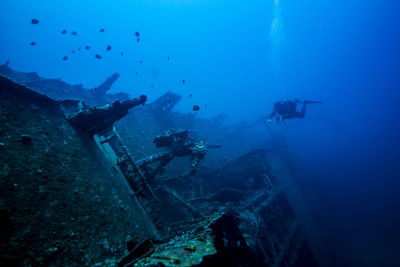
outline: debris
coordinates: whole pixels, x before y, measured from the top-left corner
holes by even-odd
[[[86,51],[87,50],[91,49],[91,47],[87,45],[85,47]]]
[[[182,83],[185,84],[187,82],[184,80],[182,80]]]
[[[29,143],[33,140],[31,136],[30,138],[30,136],[26,134],[22,134],[19,141],[25,144],[28,144]]]
[[[102,28],[98,31],[101,32],[105,32],[105,30],[106,29]]]
[[[192,110],[195,111],[199,111],[200,109],[201,108],[197,105],[193,105]]]
[[[125,261],[120,266],[133,266],[134,262],[136,266],[236,266],[260,266],[257,261],[256,255],[252,253],[251,249],[247,244],[239,225],[236,214],[227,213],[218,213],[214,214],[205,220],[200,222],[195,229],[181,234],[177,236],[169,242],[157,245],[152,252],[142,256],[138,259],[134,258],[132,265]]]
[[[61,34],[66,34],[67,33],[67,29],[66,31],[65,29],[61,31]]]
[[[77,36],[77,32],[76,31],[72,31],[71,34],[75,36]]]
[[[34,41],[30,43],[30,46],[35,46],[36,44],[36,42]]]
[[[111,47],[113,46],[109,45],[106,47],[106,51],[109,51],[113,48]]]
[[[63,60],[64,61],[68,60],[68,56],[65,56],[62,58]]]
[[[32,19],[31,22],[31,24],[35,24],[33,25],[38,24],[39,24],[39,20],[37,19]]]
[[[156,249],[155,245],[153,243],[150,239],[147,239],[140,244],[131,252],[126,256],[118,263],[118,267],[125,266],[128,264],[132,265],[136,262],[144,257],[150,256]]]
[[[102,56],[98,54],[96,54],[95,57],[97,59],[102,59]]]

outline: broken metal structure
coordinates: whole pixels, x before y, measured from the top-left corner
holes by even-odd
[[[126,116],[124,120],[119,122],[119,126],[124,124],[129,125],[128,109],[145,103],[145,97],[115,102],[104,107],[85,107],[81,102],[85,98],[58,102],[41,97],[64,112],[68,122],[79,132],[90,133],[78,137],[97,155],[104,160],[113,177],[120,177],[129,193],[131,203],[136,209],[125,208],[128,204],[118,198],[118,194],[113,193],[114,202],[119,203],[121,209],[133,216],[146,216],[146,225],[131,230],[138,232],[145,232],[146,237],[134,240],[136,245],[130,245],[124,256],[120,253],[99,256],[99,260],[118,259],[118,266],[200,266],[318,266],[317,261],[324,263],[317,248],[320,244],[305,231],[304,224],[310,224],[311,216],[298,212],[303,200],[290,192],[291,178],[286,166],[279,153],[260,149],[251,151],[225,161],[216,167],[205,167],[204,162],[207,149],[217,147],[205,144],[205,138],[200,138],[196,141],[189,139],[189,130],[176,130],[162,131],[152,140],[156,147],[166,151],[158,153],[149,152],[146,156],[135,159],[136,148],[127,143],[126,134],[136,137],[141,125],[136,124],[122,135],[114,123]],[[133,110],[138,114],[157,117],[151,122],[155,129],[162,113],[169,125],[174,119],[170,112],[181,97],[172,93],[168,93],[142,109]],[[186,158],[191,157],[191,170],[189,174],[181,173],[160,177],[166,164],[173,165],[172,158]],[[93,92],[101,94],[119,77],[115,75]],[[213,125],[221,123],[227,116],[222,115],[209,123]],[[146,135],[149,121],[145,120],[146,127],[141,129]],[[150,165],[156,162],[161,163],[151,171]],[[5,70],[9,66],[0,66],[0,72]],[[66,127],[60,127],[59,131],[67,131]],[[30,101],[36,101],[34,92]],[[186,119],[181,117],[181,121],[185,123]],[[184,169],[178,164],[178,170]]]
[[[175,93],[171,92],[167,92],[161,96],[151,103],[149,105],[148,109],[156,113],[167,113],[171,111],[175,105],[179,102],[182,97],[179,95]]]
[[[153,180],[157,174],[164,173],[167,164],[176,157],[180,157],[189,156],[191,161],[189,174],[194,174],[198,170],[200,161],[204,158],[208,148],[218,148],[218,145],[207,145],[205,142],[205,138],[201,138],[197,141],[195,141],[189,137],[189,130],[174,130],[170,129],[161,135],[156,136],[153,140],[153,142],[157,148],[166,148],[166,151],[158,153],[136,161],[136,165],[145,173],[148,179]],[[150,169],[150,165],[159,161],[159,165],[155,169]]]
[[[52,79],[40,77],[38,73],[34,72],[21,72],[11,69],[8,64],[0,65],[0,75],[8,78],[18,83],[26,86],[37,93],[43,94],[55,100],[72,100],[83,101],[92,106],[99,106],[108,104],[117,101],[129,100],[129,95],[122,92],[114,94],[109,94],[108,92],[119,77],[119,73],[115,73],[98,86],[92,89],[85,89],[82,84],[72,85],[65,82],[60,79]]]

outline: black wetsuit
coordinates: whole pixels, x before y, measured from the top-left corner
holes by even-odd
[[[281,100],[283,101],[275,102],[273,109],[273,112],[270,114],[269,119],[276,118],[276,120],[280,122],[286,119],[297,118],[304,118],[306,112],[307,104],[322,103],[322,101],[306,101],[308,100],[302,101],[297,100],[295,101],[285,100]],[[302,107],[300,111],[301,112],[297,111],[297,107],[298,103],[302,103]]]

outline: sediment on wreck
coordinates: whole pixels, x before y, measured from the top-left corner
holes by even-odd
[[[151,221],[140,205],[132,197],[132,193],[126,185],[126,181],[108,165],[104,157],[100,154],[93,139],[78,134],[68,122],[56,101],[37,93],[6,78],[0,77],[0,205],[1,226],[0,261],[3,266],[23,265],[28,266],[56,265],[61,266],[78,266],[89,265],[106,259],[123,257],[127,241],[132,240],[140,241],[152,236]]]
[[[191,115],[174,112],[173,107],[181,97],[170,92],[150,104],[119,113],[103,124],[101,118],[95,127],[77,127],[70,118],[84,116],[76,107],[80,100],[68,100],[68,91],[63,102],[53,100],[5,78],[0,78],[0,186],[7,189],[0,192],[0,217],[3,223],[0,250],[0,260],[9,264],[79,266],[99,263],[95,266],[129,266],[135,263],[178,266],[186,260],[176,255],[196,259],[192,266],[298,266],[318,266],[315,257],[315,247],[320,243],[309,238],[301,225],[312,221],[309,214],[299,212],[298,201],[287,188],[292,187],[290,174],[284,171],[287,167],[278,153],[257,148],[240,134],[243,125],[229,128],[221,124],[227,115],[221,115],[212,120],[199,119]],[[199,164],[198,172],[190,174],[190,158],[174,158],[163,171],[149,177],[140,165],[143,160],[160,152],[152,140],[168,129],[185,129],[191,132],[195,141],[204,136],[208,143],[221,145],[221,149],[210,151]],[[102,95],[118,76],[114,75],[96,92]],[[113,100],[107,102],[108,106],[92,108],[94,112],[111,110]],[[66,107],[73,107],[73,112],[66,112]]]
[[[188,203],[206,217],[227,206],[239,210],[238,214],[241,218],[240,229],[252,251],[259,257],[259,261],[249,266],[303,266],[318,266],[314,252],[318,253],[326,249],[322,243],[303,229],[313,229],[312,222],[311,214],[299,209],[306,202],[300,197],[293,197],[293,193],[286,189],[291,186],[295,189],[297,184],[289,182],[293,179],[289,173],[281,171],[288,169],[287,163],[283,161],[280,151],[256,149],[251,150],[252,144],[246,140],[241,140],[242,136],[238,129],[230,129],[210,121],[199,119],[194,120],[188,116],[167,109],[163,116],[169,118],[162,123],[158,123],[158,113],[153,110],[162,110],[163,101],[153,101],[161,106],[157,109],[137,109],[115,125],[118,130],[129,151],[134,158],[146,158],[157,153],[150,137],[171,128],[181,129],[188,125],[189,131],[206,133],[206,139],[214,143],[222,142],[222,148],[214,152],[210,150],[211,157],[206,156],[201,168],[200,173],[190,177],[182,176],[188,163],[175,158],[168,167],[166,172],[158,176],[150,185],[159,187],[166,188]],[[183,231],[183,236],[188,240],[186,233],[199,222],[201,225],[201,220],[190,221],[192,217],[187,215],[178,221],[169,221],[170,233],[179,236]],[[250,150],[250,152],[235,157],[236,149],[236,143]],[[322,253],[318,255],[318,260],[325,264],[330,257]],[[232,155],[230,160],[220,161],[226,155]],[[182,205],[175,205],[175,209],[182,209]],[[169,210],[173,213],[174,207],[170,205]],[[151,131],[154,135],[145,135]],[[186,124],[189,119],[192,124]],[[135,126],[135,131],[130,130]]]
[[[90,89],[84,88],[82,84],[71,85],[59,79],[46,78],[42,77],[36,72],[22,72],[12,69],[6,64],[2,64],[0,67],[0,75],[8,78],[17,83],[25,86],[36,92],[47,96],[55,100],[73,100],[84,101],[91,106],[105,105],[115,101],[121,101],[129,99],[129,95],[122,92],[114,94],[107,93],[119,77],[119,73],[115,73],[109,77],[97,87]]]

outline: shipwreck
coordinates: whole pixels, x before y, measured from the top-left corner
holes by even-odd
[[[0,208],[1,228],[0,261],[3,266],[245,266],[329,266],[329,254],[324,248],[323,242],[312,234],[312,216],[301,205],[304,201],[298,193],[293,193],[295,186],[282,151],[249,148],[247,152],[234,154],[236,144],[247,147],[237,128],[222,125],[226,115],[222,114],[210,120],[194,118],[190,115],[174,112],[173,108],[181,97],[171,92],[148,104],[144,95],[131,99],[125,93],[113,94],[107,93],[119,75],[115,74],[93,90],[77,85],[73,86],[59,80],[45,79],[34,73],[21,73],[2,65],[0,71]]]

